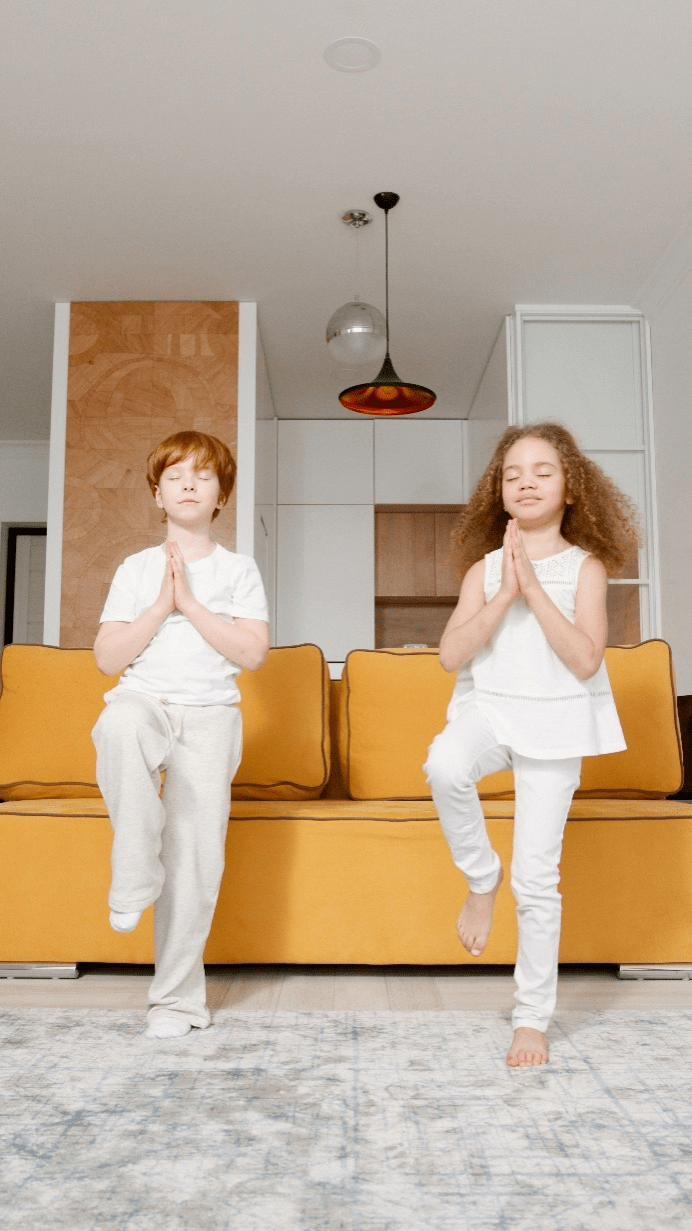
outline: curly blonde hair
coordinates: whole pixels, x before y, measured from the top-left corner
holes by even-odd
[[[636,507],[598,465],[584,455],[571,433],[559,423],[540,422],[521,427],[509,427],[500,438],[488,467],[476,486],[469,502],[454,528],[451,541],[458,550],[459,576],[463,577],[470,567],[487,553],[501,547],[508,520],[502,501],[502,479],[504,459],[508,451],[518,440],[529,437],[545,440],[557,450],[564,473],[567,503],[560,531],[568,542],[590,552],[603,563],[609,576],[617,576],[640,544],[641,538]]]

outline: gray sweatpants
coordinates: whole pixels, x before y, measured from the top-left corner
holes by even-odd
[[[92,733],[97,752],[97,782],[106,803],[114,833],[109,906],[122,914],[142,910],[155,901],[155,976],[149,991],[150,1019],[152,1015],[181,1016],[192,1025],[205,1028],[211,1020],[206,1001],[203,952],[212,921],[223,871],[231,786],[241,756],[242,725],[239,707],[221,705],[199,706],[165,704],[146,695],[122,689],[109,698]],[[161,769],[166,771],[163,793],[159,795]]]

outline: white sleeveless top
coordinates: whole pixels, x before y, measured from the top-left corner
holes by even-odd
[[[558,759],[623,751],[626,747],[604,661],[589,680],[579,680],[554,651],[525,599],[519,594],[490,639],[459,672],[447,714],[448,722],[461,715],[468,704],[475,704],[487,718],[499,742],[524,756],[540,759]],[[555,555],[532,563],[540,584],[566,618],[574,624],[578,573],[588,553],[575,545]],[[485,596],[487,602],[500,591],[503,548],[485,555]]]

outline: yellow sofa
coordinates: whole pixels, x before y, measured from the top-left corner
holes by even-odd
[[[330,684],[321,651],[311,645],[273,649],[262,671],[240,676],[245,734],[243,759],[234,786],[224,879],[205,957],[209,963],[368,963],[459,964],[473,961],[456,939],[455,919],[465,892],[464,879],[451,862],[421,768],[429,741],[442,726],[453,679],[441,670],[434,651],[354,651],[348,658],[342,682]],[[0,707],[0,919],[0,963],[152,962],[152,910],[134,933],[118,935],[108,926],[110,824],[95,782],[90,732],[111,682],[98,674],[90,651],[14,645],[3,650]],[[692,804],[666,799],[681,786],[681,758],[670,650],[661,640],[607,651],[608,665],[628,745],[628,752],[584,760],[582,783],[568,820],[562,865],[563,963],[680,964],[692,962]],[[508,870],[512,835],[512,775],[498,773],[480,784],[491,838]],[[483,962],[511,964],[516,954],[516,921],[507,877],[498,898],[495,926]]]

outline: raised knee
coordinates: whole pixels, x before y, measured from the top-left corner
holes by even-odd
[[[454,767],[444,747],[440,745],[438,736],[430,746],[426,762],[423,767],[428,781],[434,790],[438,788],[442,789],[453,781],[455,776]]]
[[[469,767],[459,763],[459,759],[449,755],[448,750],[444,747],[436,748],[434,742],[430,749],[424,770],[433,792],[438,791],[442,793],[447,790],[462,791],[474,789],[475,781]]]
[[[142,729],[148,725],[147,716],[143,711],[137,699],[122,698],[107,705],[98,718],[93,734],[95,741],[116,739],[120,742],[128,739],[137,740]]]

